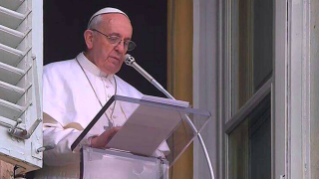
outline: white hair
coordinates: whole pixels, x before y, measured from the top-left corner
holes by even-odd
[[[93,18],[89,24],[87,28],[88,29],[95,29],[99,26],[102,21],[102,15],[103,14],[99,15]]]

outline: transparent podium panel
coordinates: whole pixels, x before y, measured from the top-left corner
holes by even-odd
[[[146,157],[150,159],[163,159],[167,160],[169,168],[173,165],[179,157],[208,122],[210,117],[210,112],[192,109],[187,102],[173,100],[164,98],[149,96],[144,96],[140,99],[119,96],[115,95],[106,103],[100,111],[71,146],[72,150],[78,150],[85,146],[89,138],[95,136],[100,136],[106,133],[114,127],[118,127],[119,131],[111,138],[101,145],[100,149],[104,150],[108,149],[120,151],[126,154],[130,154],[135,156]],[[152,165],[147,166],[151,167]]]
[[[113,150],[107,149],[99,149],[88,147],[83,147],[82,151],[81,176],[82,179],[168,179],[168,162],[164,159],[152,158],[134,155],[130,153],[121,152]]]

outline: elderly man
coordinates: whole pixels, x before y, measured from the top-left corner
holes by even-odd
[[[132,50],[136,45],[131,41],[133,29],[130,20],[126,14],[118,9],[110,8],[104,8],[93,15],[90,20],[88,28],[84,33],[84,38],[87,48],[85,51],[79,54],[73,59],[61,62],[50,64],[44,67],[43,78],[43,99],[44,121],[44,145],[55,145],[54,149],[44,152],[44,168],[36,172],[35,178],[79,178],[80,171],[80,153],[71,151],[71,145],[81,132],[85,128],[98,112],[101,108],[110,98],[114,94],[136,98],[140,98],[142,95],[139,91],[115,75],[120,69],[123,63],[126,52]],[[119,105],[117,110],[111,113],[105,113],[105,118],[95,134],[91,134],[83,141],[84,145],[89,145],[93,147],[101,147],[105,145],[115,133],[119,130],[118,126],[120,126],[126,121],[126,116]],[[110,130],[104,131],[103,126],[108,126]]]

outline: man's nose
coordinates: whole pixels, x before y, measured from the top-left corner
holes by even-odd
[[[128,50],[126,48],[123,40],[121,40],[115,47],[116,50],[120,53],[124,53]]]

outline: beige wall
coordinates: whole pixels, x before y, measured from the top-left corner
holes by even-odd
[[[168,69],[168,90],[176,99],[188,101],[192,103],[192,96],[193,90],[192,73],[192,65],[193,33],[193,0],[168,0]],[[170,177],[172,179],[193,179],[193,146],[190,146],[176,163],[171,170]]]

